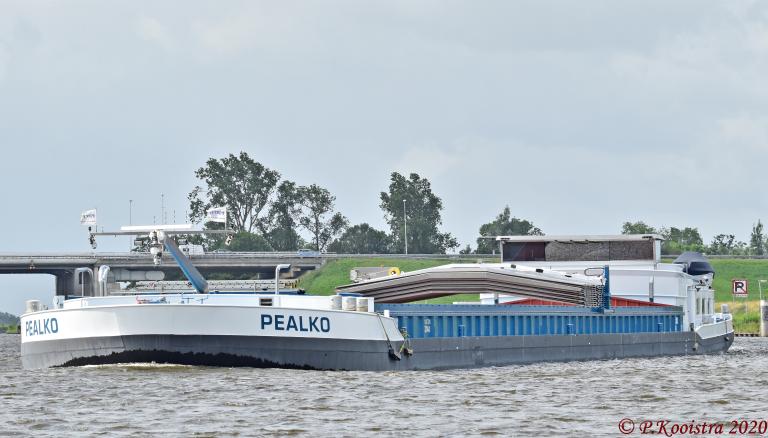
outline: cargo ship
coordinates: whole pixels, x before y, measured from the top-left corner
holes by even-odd
[[[97,286],[90,295],[56,296],[50,310],[37,301],[27,302],[27,311],[21,318],[21,355],[24,368],[144,362],[215,366],[271,367],[324,370],[432,370],[510,365],[546,361],[563,361],[702,354],[726,352],[735,338],[729,312],[714,313],[713,269],[702,255],[687,254],[672,263],[661,263],[659,235],[616,236],[499,237],[501,260],[497,263],[455,264],[411,272],[401,272],[339,287],[335,296],[319,296],[280,287],[276,268],[275,290],[238,292],[213,289],[177,245],[176,235],[210,232],[175,226],[129,227],[117,233],[91,233],[91,242],[101,235],[141,235],[158,265],[167,253],[177,262],[193,290],[162,289],[112,292]],[[480,303],[417,304],[413,302],[459,294],[480,294]],[[100,281],[110,272],[107,265],[98,269]]]

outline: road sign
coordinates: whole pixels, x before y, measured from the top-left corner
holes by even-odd
[[[742,279],[734,279],[732,282],[732,293],[733,297],[742,297],[740,298],[748,297],[748,280]]]

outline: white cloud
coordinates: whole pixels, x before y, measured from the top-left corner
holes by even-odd
[[[722,21],[685,29],[681,29],[675,34],[659,40],[655,46],[646,51],[616,51],[611,60],[611,66],[616,74],[643,86],[643,91],[654,90],[676,97],[690,97],[690,94],[717,95],[739,93],[768,96],[768,86],[764,78],[768,63],[768,16],[765,12],[746,16],[736,12],[722,16]]]
[[[445,205],[443,230],[473,243],[479,225],[493,218],[508,203],[516,216],[530,219],[547,233],[616,233],[624,220],[644,220],[653,225],[698,226],[705,238],[725,231],[745,240],[758,217],[768,221],[768,198],[762,194],[768,157],[768,3],[761,1],[648,0],[641,2],[559,2],[461,1],[187,2],[87,2],[82,8],[62,3],[3,2],[0,23],[0,141],[5,157],[0,163],[3,187],[26,181],[24,190],[8,190],[6,203],[26,206],[40,234],[31,239],[8,237],[6,250],[82,250],[71,199],[86,199],[116,218],[127,211],[127,199],[135,199],[134,215],[149,223],[159,208],[159,191],[181,213],[194,180],[193,171],[208,159],[243,150],[301,184],[317,183],[331,189],[342,212],[354,220],[384,227],[376,193],[387,188],[390,171],[416,172],[429,179]],[[147,159],[174,165],[150,178],[142,177]],[[87,155],[91,172],[73,172]],[[92,181],[110,181],[130,178],[130,184],[96,184]],[[122,165],[115,167],[113,151],[120,151]],[[104,248],[123,251],[123,241]]]
[[[203,47],[217,52],[226,53],[235,53],[253,46],[257,41],[257,33],[254,27],[255,23],[246,17],[233,17],[213,23],[198,23],[193,27]]]
[[[746,186],[758,187],[763,185],[763,176],[768,165],[768,115],[760,114],[741,113],[720,118],[708,129],[702,133],[698,143],[690,149],[690,155],[695,158],[700,171],[707,175],[722,175],[722,178],[706,179],[705,184],[710,185],[711,190],[720,192],[727,196],[743,191]],[[764,197],[760,196],[761,204]]]
[[[18,145],[7,162],[26,162],[26,152],[53,146],[67,153],[62,162],[105,146],[153,154],[152,145],[187,159],[173,176],[186,176],[205,159],[246,148],[287,175],[333,188],[345,213],[358,221],[381,222],[375,194],[386,187],[389,171],[417,172],[430,179],[446,204],[445,229],[471,238],[480,220],[490,219],[506,204],[549,232],[611,232],[632,216],[657,224],[699,225],[714,232],[747,230],[719,212],[723,203],[755,199],[765,156],[766,98],[768,94],[768,9],[765,2],[651,1],[615,6],[588,1],[551,7],[539,2],[321,2],[249,2],[100,5],[84,8],[19,6],[4,8],[0,20],[0,73],[7,68],[0,108],[0,144]],[[149,180],[88,195],[130,199],[138,191],[154,194],[158,182]],[[706,209],[690,208],[680,194],[702,187],[717,194]],[[38,164],[41,176],[78,165],[77,161]],[[739,180],[725,176],[731,162],[750,170]],[[35,41],[33,29],[40,29],[40,48],[26,51],[19,38]],[[10,181],[29,176],[12,165],[5,177]],[[751,224],[762,213],[758,204],[747,213]],[[77,178],[66,178],[68,191],[78,193]],[[175,52],[172,58],[152,50],[151,44]],[[13,29],[21,16],[31,27]]]
[[[6,47],[5,47],[0,40],[0,82],[1,84],[7,73],[8,64],[10,63],[10,55]]]
[[[235,11],[224,11],[215,16],[194,20],[191,25],[194,36],[202,48],[221,54],[233,55],[252,49],[261,49],[278,51],[287,49],[310,48],[316,40],[312,12],[322,13],[324,9],[305,4],[300,7],[285,1],[272,4],[264,3],[249,3],[247,7],[239,8]]]
[[[445,176],[461,169],[462,166],[467,164],[467,153],[469,152],[464,146],[452,147],[441,147],[434,144],[414,147],[407,150],[395,165],[395,169],[399,172],[405,175],[415,172],[428,178],[436,178]]]
[[[736,149],[740,152],[738,156],[750,158],[756,153],[761,155],[768,154],[768,115],[741,114],[735,116],[719,120],[718,125],[719,134],[717,144],[721,147],[730,150]]]
[[[136,24],[136,33],[141,38],[152,43],[156,44],[166,50],[171,50],[175,48],[175,43],[168,29],[158,19],[149,17],[141,17]]]

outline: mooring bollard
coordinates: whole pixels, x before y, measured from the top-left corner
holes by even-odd
[[[768,300],[760,300],[760,337],[768,337]]]

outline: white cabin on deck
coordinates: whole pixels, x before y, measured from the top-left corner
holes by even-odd
[[[712,286],[714,271],[703,256],[695,255],[670,263],[662,263],[661,250],[662,236],[654,234],[637,235],[526,236],[502,236],[495,238],[499,242],[502,263],[549,269],[574,274],[583,274],[610,266],[610,291],[612,297],[628,299],[657,304],[679,306],[684,308],[686,317],[685,326],[711,323],[717,317],[714,312],[714,293]],[[523,301],[522,297],[507,295],[498,297],[500,303]],[[497,294],[488,293],[480,296],[482,303],[491,304],[497,299]]]

